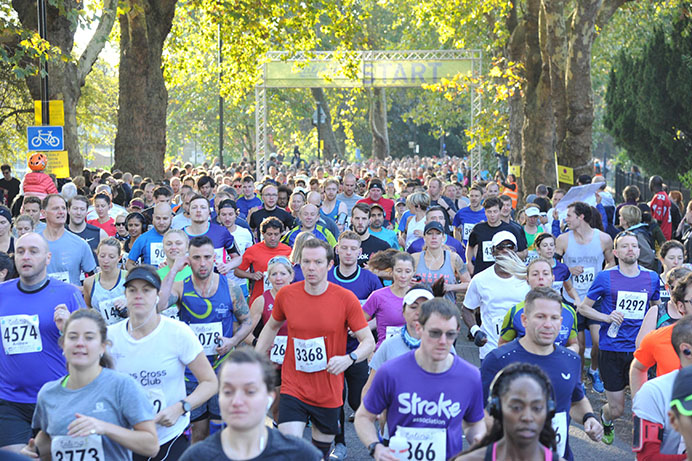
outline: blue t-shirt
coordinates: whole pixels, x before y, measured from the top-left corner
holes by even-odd
[[[572,403],[580,401],[585,397],[581,383],[581,363],[579,355],[569,349],[556,345],[554,350],[551,354],[543,356],[530,353],[522,347],[517,339],[487,353],[481,365],[481,375],[483,387],[483,395],[486,402],[490,391],[490,386],[497,373],[506,366],[512,363],[519,362],[531,363],[540,367],[550,379],[553,387],[556,415],[553,421],[553,427],[559,426],[557,439],[558,453],[569,461],[574,459],[568,441],[568,436],[570,420],[569,413]]]
[[[620,272],[618,265],[598,273],[586,296],[593,301],[601,300],[599,311],[607,315],[617,309],[626,315],[615,338],[611,338],[607,334],[610,324],[602,321],[600,329],[599,346],[601,350],[621,352],[632,352],[636,350],[635,341],[644,317],[650,306],[650,302],[660,300],[660,282],[658,274],[640,266],[638,275],[631,277],[626,276]]]
[[[398,222],[397,227],[397,231],[401,232],[405,231],[405,226],[409,217],[413,216],[413,212],[412,214],[408,208],[402,215]]]
[[[189,226],[183,229],[190,238],[198,236],[207,236],[212,240],[215,251],[217,254],[217,263],[220,258],[222,262],[226,262],[226,255],[229,254],[240,254],[236,246],[234,236],[223,226],[216,224],[210,222],[207,231],[201,234],[195,235],[189,233]],[[223,253],[225,249],[226,254]]]
[[[460,230],[462,234],[462,245],[467,246],[468,238],[475,224],[487,220],[484,207],[477,211],[473,211],[470,207],[471,206],[460,209],[454,216],[452,224],[455,228],[461,228]]]
[[[65,375],[66,371],[65,358],[58,343],[61,335],[54,321],[54,307],[61,303],[65,304],[70,312],[86,307],[82,295],[75,286],[49,277],[47,284],[37,291],[29,292],[22,291],[17,280],[10,280],[0,284],[0,322],[2,333],[2,351],[0,351],[0,399],[18,403],[36,403],[37,394],[44,384]]]
[[[571,276],[568,266],[561,262],[553,258],[553,262],[554,264],[552,268],[554,279],[552,286],[553,289],[561,293],[564,281],[569,280]]]
[[[381,280],[376,275],[369,271],[358,266],[356,272],[347,279],[339,276],[337,272],[339,265],[331,268],[328,273],[328,281],[338,285],[354,293],[359,300],[362,306],[368,298],[372,292],[383,287]],[[359,343],[357,339],[348,335],[347,340],[347,353],[354,351],[357,347]]]
[[[236,204],[238,209],[238,214],[241,218],[245,219],[247,217],[249,209],[256,207],[262,207],[263,203],[262,200],[255,195],[252,199],[246,199],[243,195],[236,200]]]
[[[154,227],[148,231],[144,233],[133,243],[127,258],[135,262],[141,259],[141,264],[149,264],[157,266],[161,262],[165,260],[165,254],[163,251],[163,237]]]
[[[507,341],[525,336],[526,332],[524,325],[522,324],[521,317],[524,311],[525,301],[522,301],[511,308],[506,315],[502,325],[500,336]],[[573,330],[576,338],[577,330],[577,320],[576,311],[571,306],[562,303],[562,321],[559,333],[555,340],[555,344],[566,347]]]
[[[443,244],[448,246],[454,250],[465,261],[465,252],[464,248],[461,243],[453,237],[446,235]],[[425,243],[424,238],[418,238],[412,242],[406,250],[408,253],[412,254],[417,253],[423,251],[423,246]]]
[[[389,244],[391,248],[400,249],[396,233],[392,230],[382,227],[380,231],[376,233],[371,227],[369,230],[370,234],[384,241]]]

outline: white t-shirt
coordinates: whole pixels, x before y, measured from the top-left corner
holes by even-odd
[[[505,279],[498,276],[492,266],[472,278],[464,300],[464,306],[472,310],[479,308],[482,322],[481,329],[487,336],[488,340],[485,346],[480,349],[480,359],[484,358],[489,352],[497,347],[503,320],[507,312],[515,305],[524,299],[530,288],[526,281],[513,277]]]
[[[115,362],[115,370],[132,376],[143,388],[154,408],[155,413],[185,398],[186,394],[184,375],[186,366],[204,351],[201,344],[188,325],[161,315],[159,326],[145,337],[136,341],[127,330],[128,319],[108,327],[108,337],[112,344],[110,352]],[[183,432],[190,422],[188,414],[181,417],[172,427],[156,426],[160,446],[164,444]]]
[[[247,248],[253,245],[253,238],[251,233],[246,228],[236,225],[236,229],[231,234],[235,241],[236,247],[241,257]],[[248,279],[240,278],[234,275],[233,271],[231,271],[225,275],[230,285],[238,286],[247,285]]]

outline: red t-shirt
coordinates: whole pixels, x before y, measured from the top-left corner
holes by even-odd
[[[114,217],[110,219],[104,223],[101,223],[98,218],[91,220],[87,220],[87,223],[93,225],[102,229],[111,237],[115,236],[117,232],[115,225]]]
[[[672,236],[672,223],[670,210],[671,208],[671,202],[666,192],[660,191],[655,194],[650,203],[652,218],[657,220],[660,224],[661,229],[667,241],[670,240]]]
[[[674,325],[669,325],[649,332],[643,339],[639,347],[634,353],[635,358],[646,367],[652,367],[655,363],[657,376],[661,376],[680,368],[680,360],[673,347],[671,342],[672,332]]]
[[[265,272],[269,261],[272,257],[282,255],[289,258],[292,248],[280,242],[276,248],[268,248],[264,241],[248,247],[242,257],[241,263],[238,267],[245,272],[252,267],[254,272]],[[263,280],[255,282],[250,296],[249,305],[251,305],[257,297],[261,296],[265,290]]]
[[[327,362],[332,356],[346,355],[347,329],[357,331],[368,327],[358,298],[350,291],[335,284],[329,283],[327,290],[319,296],[308,295],[305,291],[305,280],[283,287],[277,294],[271,316],[279,322],[287,321],[288,339],[282,371],[282,379],[281,392],[292,396],[310,405],[326,408],[337,408],[343,404],[342,396],[344,381],[343,375],[334,375],[324,370],[313,372],[304,372],[296,370],[294,338],[306,340],[320,337],[324,338]]]
[[[366,203],[370,205],[376,203],[380,205],[384,208],[385,220],[392,222],[392,217],[395,216],[395,204],[393,200],[385,198],[381,198],[376,202],[372,200],[369,196],[366,197],[357,201],[357,203]]]

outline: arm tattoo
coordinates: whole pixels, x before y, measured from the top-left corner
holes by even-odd
[[[244,317],[249,315],[249,308],[241,289],[237,286],[231,286],[231,298],[233,303],[234,309],[236,316],[242,316]],[[243,320],[238,317],[242,324]]]

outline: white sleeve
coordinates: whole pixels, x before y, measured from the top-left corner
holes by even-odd
[[[180,361],[186,365],[189,365],[199,354],[203,352],[203,348],[198,338],[187,324],[176,320],[171,319],[171,321],[176,323],[178,327],[177,342],[177,348]]]
[[[471,281],[468,288],[467,292],[464,298],[463,305],[467,308],[471,310],[475,310],[476,308],[480,307],[481,303],[480,293],[478,289],[478,285],[477,281],[478,279],[474,277]]]

